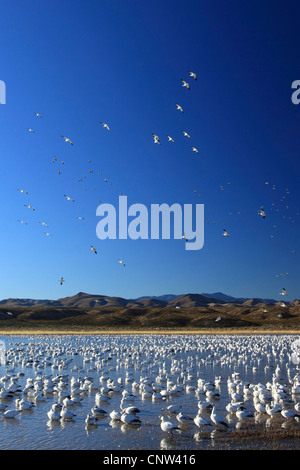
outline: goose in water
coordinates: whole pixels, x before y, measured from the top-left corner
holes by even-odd
[[[119,411],[113,410],[109,415],[112,420],[121,420],[121,413],[117,412]]]
[[[181,412],[178,415],[177,413],[176,419],[181,423],[186,424],[190,424],[193,420],[193,418],[189,416],[185,415]]]
[[[288,419],[298,417],[300,417],[300,416],[299,412],[297,412],[291,409],[283,409],[281,410],[281,414],[284,418]]]
[[[59,412],[54,410],[55,409],[51,409],[47,414],[48,417],[50,421],[60,421],[61,417]]]
[[[166,420],[168,419],[164,416],[161,416],[161,424],[160,424],[162,431],[173,434],[173,431],[176,430],[180,430],[180,428],[176,425],[169,421]]]
[[[224,418],[216,412],[215,407],[214,405],[211,413],[210,416],[211,421],[217,426],[220,425],[224,425],[222,426],[228,427],[228,424]]]
[[[197,427],[201,428],[203,426],[211,426],[211,424],[208,420],[201,416],[202,415],[196,414],[198,415],[194,418],[194,422]]]
[[[91,412],[94,417],[98,418],[102,417],[107,416],[108,413],[103,409],[99,407],[98,407],[95,405],[91,410]]]
[[[198,408],[200,411],[212,409],[213,405],[209,402],[198,402]]]
[[[96,425],[97,423],[96,417],[91,415],[91,414],[88,413],[85,420],[86,425]]]
[[[257,412],[260,413],[266,413],[266,406],[265,404],[260,402],[261,401],[255,401],[254,403],[254,407]]]
[[[232,402],[228,404],[227,403],[226,410],[230,413],[234,413],[238,410],[239,410],[242,405],[242,403],[241,402],[237,402],[233,403]]]
[[[136,415],[134,414],[140,413],[140,411],[137,407],[131,406],[128,407],[122,410],[122,412],[127,414],[131,414]]]
[[[121,421],[125,424],[131,424],[136,425],[141,424],[141,420],[134,415],[130,414],[128,414],[124,412],[121,416]]]
[[[243,420],[250,417],[253,417],[253,414],[251,412],[247,411],[245,407],[241,406],[240,407],[236,412],[236,415],[239,420]]]
[[[177,405],[173,404],[175,405],[170,405],[167,407],[167,411],[170,413],[175,413],[177,414],[181,412],[181,405]]]
[[[68,420],[72,421],[76,415],[70,411],[63,405],[61,412],[60,411],[60,416],[62,420]]]
[[[16,400],[15,404],[17,409],[20,411],[26,410],[30,410],[36,406],[33,403],[28,401],[24,399],[18,399],[20,400]]]
[[[269,416],[273,416],[281,412],[282,410],[282,409],[280,405],[275,405],[271,406],[268,404],[266,404],[266,411]]]
[[[3,418],[8,419],[15,419],[19,413],[19,410],[14,410],[10,409],[6,411],[3,414]]]

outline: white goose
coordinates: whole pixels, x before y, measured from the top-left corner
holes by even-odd
[[[71,143],[69,144],[72,145],[73,147],[73,145],[72,141],[68,138],[64,136],[61,137],[65,140],[65,142]]]
[[[194,419],[194,422],[197,427],[201,428],[203,426],[211,426],[211,423],[206,419],[199,414],[198,413]]]
[[[141,420],[134,415],[130,414],[128,414],[124,412],[125,413],[122,413],[120,420],[125,424],[130,424],[137,425],[141,424]]]
[[[190,86],[189,85],[185,80],[181,79],[181,81],[183,85],[181,86],[188,88],[186,89],[190,90]]]
[[[102,122],[100,124],[109,131],[110,131],[110,128],[109,127],[106,123]]]
[[[216,412],[215,407],[214,405],[211,413],[210,416],[211,421],[217,426],[220,425],[224,425],[222,426],[228,427],[228,424],[224,418]]]
[[[180,430],[180,428],[176,425],[169,421],[166,420],[168,419],[164,416],[161,416],[161,422],[160,426],[162,430],[162,431],[173,434],[173,431],[176,430]]]

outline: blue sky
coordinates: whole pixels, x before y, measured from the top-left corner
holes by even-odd
[[[0,80],[6,83],[6,105],[0,105],[2,171],[0,175],[2,198],[2,227],[0,233],[1,297],[57,298],[75,294],[80,291],[131,298],[144,295],[196,293],[221,291],[234,296],[281,299],[279,293],[284,286],[291,300],[300,296],[299,243],[299,135],[300,107],[291,103],[292,82],[300,78],[298,54],[300,5],[297,1],[277,2],[272,7],[265,2],[177,1],[57,1],[2,2],[0,22],[1,56]],[[205,244],[200,251],[186,251],[182,240],[99,240],[96,235],[98,201],[117,205],[120,191],[128,196],[128,205],[138,201],[149,207],[153,203],[205,204]],[[152,132],[159,135],[162,145],[153,144]],[[257,213],[262,205],[268,215],[263,220]],[[189,82],[191,89],[182,88],[181,77]],[[110,133],[100,125],[100,121],[109,123]],[[197,81],[188,76],[190,69],[197,74]],[[75,145],[64,142],[62,135],[69,137]],[[91,243],[99,250],[96,256],[90,249]],[[184,114],[177,110],[175,102],[183,106]],[[225,227],[230,234],[229,238],[221,236]],[[192,152],[190,145],[198,147],[199,155]],[[117,262],[120,257],[127,263],[125,268]],[[167,133],[174,138],[175,143],[167,142]],[[75,203],[65,200],[64,193],[73,198]],[[58,283],[61,276],[66,279],[63,287]],[[191,140],[183,136],[182,129],[189,133]],[[36,210],[32,211],[23,205],[31,204]],[[28,191],[28,195],[18,192],[18,188]]]

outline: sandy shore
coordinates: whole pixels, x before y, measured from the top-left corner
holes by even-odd
[[[221,329],[199,329],[195,330],[183,329],[149,329],[137,330],[117,329],[111,330],[82,328],[64,329],[42,329],[38,328],[26,329],[0,328],[0,335],[143,335],[147,334],[154,335],[263,335],[276,335],[280,334],[287,335],[300,335],[300,330],[259,329],[259,328],[252,329],[248,328],[242,329],[231,328]]]

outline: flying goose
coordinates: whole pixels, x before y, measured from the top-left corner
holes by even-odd
[[[287,296],[288,295],[285,289],[286,288],[283,288],[281,293],[278,295],[282,295]]]
[[[103,122],[99,123],[103,125],[102,126],[108,130],[109,132],[110,130],[110,129],[108,125],[105,123]]]
[[[197,79],[197,77],[195,73],[191,71],[188,72],[190,76],[194,78],[196,81]]]
[[[69,201],[75,202],[73,199],[66,195],[63,196]]]
[[[191,138],[189,134],[185,131],[183,129],[182,133],[185,134],[183,135],[189,138]]]
[[[159,137],[155,134],[153,132],[152,135],[154,139],[154,143],[161,144],[160,141]]]
[[[35,208],[30,205],[24,205],[24,206],[33,210],[34,212],[35,210]]]
[[[181,79],[181,82],[184,84],[181,86],[188,88],[186,89],[190,90],[190,86],[189,85],[185,80]]]
[[[74,145],[73,144],[70,139],[64,136],[61,137],[65,140],[65,142],[71,143],[70,144],[70,145]]]

